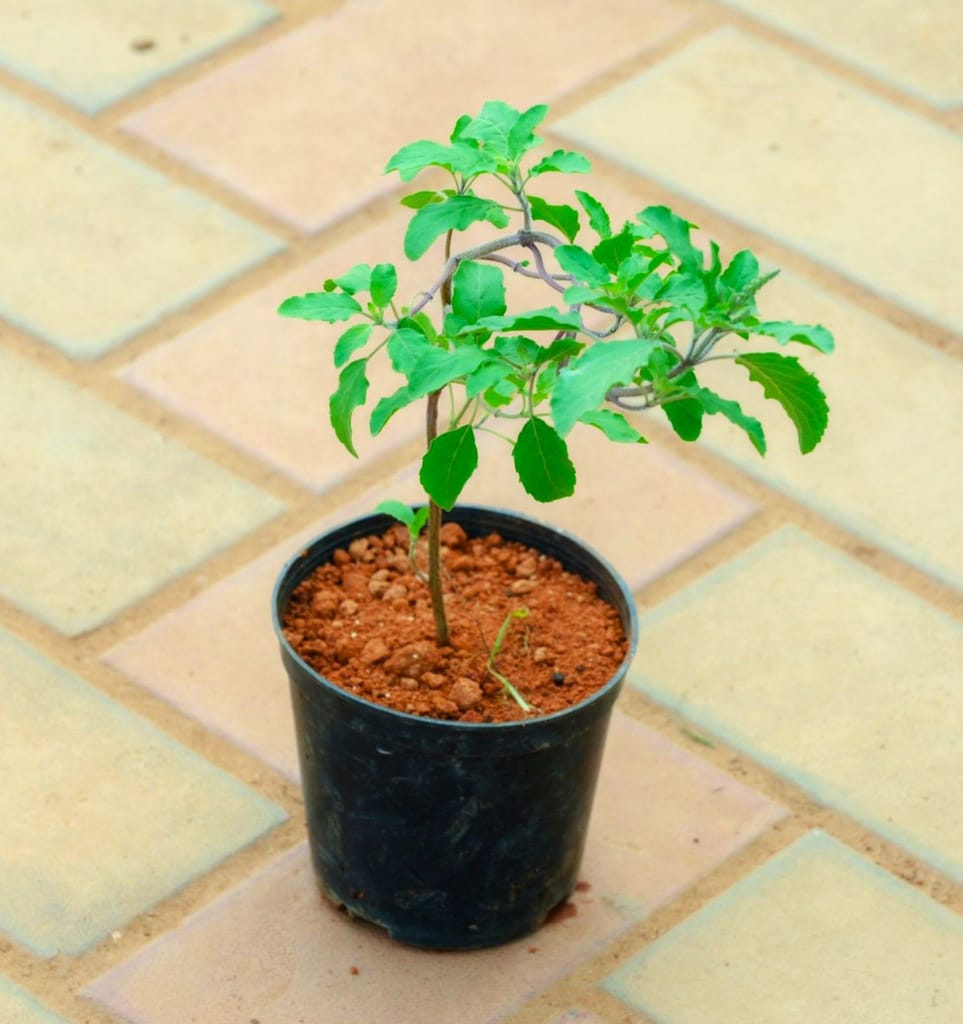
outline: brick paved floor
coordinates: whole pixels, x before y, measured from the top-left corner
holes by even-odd
[[[963,1015],[963,320],[959,282],[963,210],[963,6],[951,1],[595,0],[17,0],[0,9],[0,773],[0,1024],[959,1024]],[[400,257],[400,189],[379,171],[399,143],[440,134],[454,117],[490,98],[552,103],[548,141],[588,151],[595,169],[586,187],[625,214],[666,201],[734,250],[748,245],[785,272],[770,290],[778,309],[834,328],[839,352],[819,368],[833,411],[826,443],[804,461],[777,424],[765,463],[718,422],[690,447],[653,422],[635,465],[590,437],[580,441],[581,491],[563,507],[532,507],[499,463],[471,483],[470,498],[534,513],[582,535],[623,567],[641,611],[641,649],[614,718],[574,914],[516,945],[469,955],[413,952],[319,904],[309,871],[287,691],[268,620],[268,596],[279,565],[310,535],[389,496],[415,497],[418,423],[410,416],[352,461],[329,435],[324,406],[333,378],[325,329],[275,318],[277,301],[359,261]]]

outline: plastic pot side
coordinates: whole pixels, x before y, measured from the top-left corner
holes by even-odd
[[[312,860],[322,892],[353,915],[375,923],[403,944],[436,949],[466,949],[497,945],[530,934],[575,889],[609,718],[637,644],[637,618],[631,592],[607,562],[570,535],[510,512],[463,506],[445,515],[445,522],[458,522],[471,537],[498,531],[507,540],[525,543],[597,584],[600,596],[617,608],[630,643],[626,657],[614,677],[586,702],[556,714],[511,723],[471,724],[420,718],[368,703],[334,685],[300,659],[284,636],[280,624],[288,600],[296,585],[354,539],[384,532],[394,520],[376,514],[342,525],[319,538],[284,566],[273,596],[274,623],[291,689]]]

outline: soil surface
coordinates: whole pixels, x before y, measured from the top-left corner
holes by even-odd
[[[483,538],[469,538],[457,523],[442,526],[444,585],[452,646],[438,647],[428,589],[409,557],[407,529],[397,525],[382,535],[355,540],[296,587],[284,616],[284,634],[301,657],[327,679],[366,700],[414,715],[467,722],[501,722],[528,717],[489,669],[489,657],[504,621],[517,610],[526,615],[512,618],[492,668],[508,679],[540,716],[583,702],[612,678],[627,652],[627,641],[617,611],[597,595],[595,585],[567,571],[555,559],[493,533]],[[415,564],[424,572],[424,541],[416,551]]]

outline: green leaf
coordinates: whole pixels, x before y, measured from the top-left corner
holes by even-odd
[[[697,314],[705,307],[708,298],[704,282],[700,277],[681,271],[677,271],[668,275],[655,295],[655,301],[669,303],[673,306],[680,307],[693,315]],[[676,322],[680,318],[676,318],[671,322]]]
[[[759,267],[758,260],[750,250],[741,250],[734,255],[728,266],[721,276],[721,282],[735,292],[739,292],[744,289],[759,276]]]
[[[603,239],[610,237],[612,233],[609,215],[601,202],[585,191],[575,190],[575,196],[588,215],[590,225],[595,232]]]
[[[528,195],[533,219],[555,226],[570,242],[576,237],[580,228],[578,212],[572,207],[564,204],[554,205],[537,196]]]
[[[327,286],[330,284],[350,294],[369,290],[371,269],[368,264],[356,264],[344,274],[330,281],[325,283],[325,291],[334,290]]]
[[[540,104],[532,107],[520,114],[515,124],[509,132],[507,154],[510,160],[517,162],[524,153],[544,141],[534,134],[534,128],[543,121],[548,111],[548,105]]]
[[[348,294],[332,292],[318,292],[290,297],[282,302],[277,311],[282,316],[306,320],[331,322],[344,321],[363,311],[359,303]]]
[[[645,367],[655,347],[655,343],[647,340],[630,339],[617,341],[610,341],[590,346],[576,359],[560,372],[551,399],[552,414],[559,433],[564,437],[584,414],[598,408],[610,387],[631,382],[636,372]]]
[[[337,438],[352,455],[357,456],[352,437],[352,417],[355,409],[365,403],[369,383],[365,374],[367,359],[359,359],[347,365],[341,372],[337,389],[330,399],[329,406],[330,420]]]
[[[610,274],[592,255],[582,248],[576,245],[559,245],[553,251],[554,256],[564,271],[571,274],[578,280],[586,283],[591,286],[599,286],[608,283],[610,279]]]
[[[563,312],[554,307],[546,307],[516,315],[484,317],[477,325],[496,331],[580,330],[582,324],[577,312]]]
[[[682,398],[666,402],[661,408],[677,435],[684,441],[694,441],[698,439],[702,430],[703,409],[700,403],[694,399],[688,398]]]
[[[745,431],[750,440],[761,456],[766,454],[766,441],[762,425],[759,420],[744,413],[737,402],[723,398],[710,389],[699,387],[687,390],[707,414],[720,414]]]
[[[430,345],[421,354],[408,372],[408,391],[412,398],[422,397],[441,388],[476,369],[486,358],[485,352],[479,348],[471,347],[449,350]]]
[[[828,404],[816,377],[801,366],[797,358],[773,353],[755,353],[738,356],[735,361],[747,368],[750,378],[762,386],[766,397],[780,403],[796,427],[800,450],[804,454],[814,449],[821,439],[828,424]]]
[[[468,375],[465,384],[465,397],[470,399],[503,381],[512,370],[503,361],[496,359],[486,361]]]
[[[449,146],[427,140],[420,140],[403,147],[392,156],[385,168],[385,172],[398,171],[402,181],[410,181],[420,172],[430,166],[438,166],[455,173],[467,176],[497,169],[495,162],[472,146],[456,142]]]
[[[413,403],[417,398],[411,394],[407,386],[402,386],[389,396],[384,397],[378,401],[372,411],[369,422],[369,429],[372,436],[377,436],[395,413],[401,409]]]
[[[348,328],[340,337],[334,349],[334,364],[336,368],[342,367],[358,349],[362,348],[368,341],[373,329],[371,324],[360,324]]]
[[[564,302],[569,305],[574,305],[599,302],[604,304],[609,297],[604,288],[591,288],[580,285],[574,285],[567,288],[564,292],[562,297]]]
[[[580,153],[558,149],[534,165],[529,172],[529,176],[532,177],[551,172],[570,173],[588,173],[591,169],[591,165],[588,159]]]
[[[415,519],[415,510],[410,506],[397,500],[393,500],[389,499],[381,502],[374,508],[373,512],[388,515],[411,528]]]
[[[623,263],[633,255],[635,240],[634,236],[630,230],[626,228],[615,235],[605,238],[596,245],[592,252],[593,256],[612,273],[618,274]]]
[[[533,417],[527,421],[519,433],[513,451],[513,459],[518,476],[526,492],[539,502],[547,502],[569,496],[574,492],[576,476],[565,442],[553,428],[543,420]]]
[[[787,321],[780,322],[766,321],[752,327],[752,333],[768,336],[773,338],[783,345],[795,341],[811,346],[824,353],[831,353],[835,347],[833,335],[824,327],[820,325],[799,324]]]
[[[598,409],[583,414],[579,422],[595,427],[601,430],[610,441],[621,443],[647,443],[645,438],[631,425],[621,413],[606,409]]]
[[[466,425],[439,435],[433,440],[422,461],[419,477],[421,484],[435,503],[448,511],[453,507],[465,485],[477,466],[478,452],[472,426]]]
[[[546,347],[539,346],[538,352],[534,360],[537,365],[543,365],[547,363],[564,359],[570,359],[582,352],[586,347],[584,343],[573,338],[563,337],[553,341]]]
[[[497,337],[493,345],[495,351],[507,361],[520,367],[528,366],[535,361],[542,350],[534,340],[523,336],[515,335]]]
[[[424,190],[407,195],[400,200],[401,205],[416,210],[428,205],[441,202],[452,195],[457,194],[452,190]]]
[[[415,365],[418,359],[426,350],[434,347],[421,332],[410,327],[397,329],[389,338],[387,344],[388,353],[393,369],[397,372],[407,376]]]
[[[372,301],[378,308],[384,308],[388,306],[397,291],[397,273],[394,265],[387,263],[375,265],[371,272],[370,291]]]
[[[643,227],[662,236],[669,250],[686,269],[697,270],[702,268],[702,254],[692,243],[690,237],[690,229],[697,226],[680,217],[665,206],[650,206],[637,215]]]
[[[469,195],[456,195],[441,203],[428,205],[417,211],[410,221],[404,240],[405,255],[411,260],[419,259],[429,249],[436,239],[450,230],[464,230],[472,224],[481,221],[487,221],[500,228],[507,226],[509,219],[502,207],[494,201]]]
[[[452,303],[452,312],[467,324],[474,324],[483,317],[503,315],[506,311],[505,288],[503,274],[499,267],[472,261],[465,261],[459,265],[452,279],[453,290]]]

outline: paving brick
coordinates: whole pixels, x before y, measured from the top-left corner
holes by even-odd
[[[0,285],[0,314],[75,358],[94,358],[281,248],[273,236],[60,120],[0,90],[0,180],[4,181],[4,200],[0,207],[0,263],[5,268]]]
[[[254,1018],[280,1024],[389,1020],[394,1024],[447,1020],[454,1004],[464,1024],[482,1024],[498,1018],[625,928],[630,921],[706,872],[782,815],[782,809],[616,712],[608,742],[583,872],[589,888],[574,895],[575,917],[546,927],[529,939],[495,950],[465,954],[429,954],[391,944],[377,929],[351,923],[324,903],[320,909],[304,848],[298,848],[169,935],[89,986],[85,993],[136,1024],[179,1024],[192,1013],[209,1024]],[[645,812],[626,817],[625,808],[639,801]],[[235,979],[243,972],[246,984],[239,990]]]
[[[786,814],[786,810],[616,710],[613,717],[605,751],[581,876],[592,885],[591,895],[612,903],[635,918],[664,904],[754,839]]]
[[[761,314],[829,324],[837,335],[837,351],[828,359],[799,351],[805,364],[819,375],[830,404],[830,425],[823,442],[811,456],[800,456],[794,428],[739,367],[716,363],[714,379],[748,411],[764,420],[770,449],[764,460],[757,456],[742,432],[723,423],[721,417],[707,418],[702,441],[749,472],[849,528],[869,542],[879,544],[963,589],[963,477],[958,468],[963,462],[963,366],[915,338],[792,275],[781,275],[761,298]]]
[[[334,344],[347,325],[314,323],[278,317],[277,306],[287,296],[321,290],[325,279],[342,274],[356,263],[394,262],[399,267],[401,295],[423,283],[403,255],[402,244],[408,213],[400,211],[378,226],[351,237],[349,241],[242,299],[221,313],[135,361],[123,374],[126,380],[312,488],[320,491],[344,479],[359,465],[334,436],[328,417],[328,396],[336,390],[339,372],[332,362]],[[400,414],[378,439],[368,437],[364,410],[356,415],[356,448],[365,459],[381,456],[422,431],[420,407]],[[400,382],[384,358],[369,371],[372,395],[390,394]]]
[[[958,183],[963,172],[963,141],[956,134],[914,116],[774,46],[729,28],[706,35],[650,70],[588,102],[554,127],[562,134],[760,231],[800,250],[893,301],[959,331],[961,324],[955,264],[944,255],[955,250],[963,229],[963,206],[958,201]],[[708,157],[693,160],[695,150]]]
[[[63,1017],[50,1011],[28,993],[0,975],[0,1020],[12,1024],[70,1024]]]
[[[94,113],[125,96],[224,45],[276,16],[276,10],[260,0],[207,0],[200,5],[190,0],[115,0],[107,4],[93,0],[26,0],[0,7],[0,64],[48,89],[87,113]]]
[[[271,623],[271,592],[282,565],[322,529],[304,531],[188,601],[106,654],[104,660],[150,690],[275,767],[291,779],[298,779],[298,760],[287,680]]]
[[[0,631],[0,773],[5,781],[0,797],[4,839],[0,849],[0,929],[38,955],[78,954],[283,820],[284,812],[4,631]]]
[[[405,0],[351,0],[330,13],[164,99],[130,118],[125,126],[263,204],[270,212],[310,232],[392,186],[378,177],[389,155],[399,146],[420,137],[441,138],[462,112],[477,110],[485,99],[496,97],[521,105],[549,99],[659,42],[688,22],[688,13],[660,0],[610,0],[587,17],[578,0],[536,0],[521,6],[508,0],[494,0],[471,7],[471,31],[465,31],[466,9],[440,0],[422,0],[416,22]],[[532,59],[532,39],[550,38],[555,60]],[[457,69],[450,72],[437,56],[457,48]]]
[[[956,57],[963,34],[963,8],[952,0],[923,0],[909,8],[895,0],[876,0],[871,4],[840,5],[830,0],[811,0],[804,4],[789,0],[724,0],[730,5],[780,28],[869,72],[938,104],[949,105],[963,101],[963,67]]]
[[[958,787],[960,759],[959,727],[963,709],[958,667],[963,663],[963,630],[960,625],[883,578],[792,528],[785,528],[643,618],[644,655],[630,677],[633,684],[793,780],[822,801],[863,822],[948,873],[963,880],[963,822]]]
[[[953,1024],[963,1018],[963,977],[958,968],[963,956],[963,920],[826,835],[812,832],[655,942],[605,981],[604,988],[658,1024],[743,1024],[748,1019],[764,1020],[769,1024],[793,1024],[806,1019],[826,1024],[850,1024],[861,1020],[877,1024]]]
[[[119,967],[91,983],[83,992],[133,1024],[180,1024],[192,1018],[211,1024],[236,1024],[253,1018],[273,1024],[342,1024],[347,1021],[413,1024],[450,1019],[452,1007],[458,1006],[458,1020],[467,1024],[485,1024],[539,989],[625,923],[616,911],[601,901],[580,905],[578,917],[547,927],[532,938],[500,949],[468,953],[430,953],[393,945],[379,929],[353,922],[318,899],[305,845],[274,861],[267,869]]]
[[[283,507],[279,501],[84,392],[13,355],[0,350],[0,432],[5,438],[4,482],[0,492],[0,595],[64,633],[77,634],[95,627],[278,513]]]

